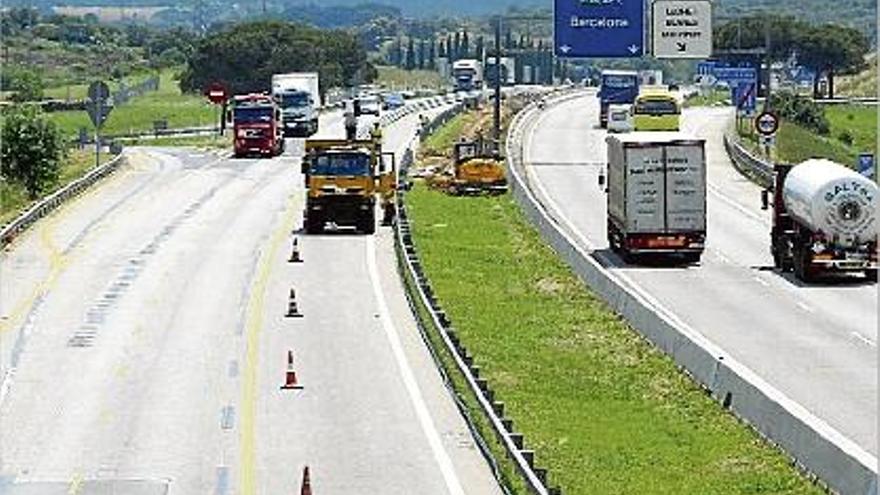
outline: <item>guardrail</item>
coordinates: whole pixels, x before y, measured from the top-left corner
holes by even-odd
[[[503,448],[529,492],[535,495],[562,495],[561,488],[547,486],[548,470],[535,466],[535,451],[525,448],[524,434],[515,431],[513,420],[505,416],[505,404],[496,399],[494,391],[490,387],[488,381],[480,376],[480,369],[459,338],[450,319],[442,308],[422,267],[422,263],[413,241],[407,209],[404,200],[406,191],[400,191],[397,200],[397,221],[395,225],[395,242],[398,258],[411,308],[422,332],[433,332],[439,336],[447,353],[451,356],[457,370],[464,379],[470,392],[479,405],[480,412],[487,421],[499,443]],[[422,140],[465,108],[464,104],[459,104],[439,115],[423,126],[420,136]],[[497,461],[485,445],[485,441],[470,417],[466,406],[459,402],[458,406],[475,436],[479,439],[480,447],[494,469],[499,482],[501,477],[497,467]],[[401,165],[401,174],[405,174],[413,159],[413,150],[409,148]],[[430,318],[430,322],[422,322],[418,308],[422,309]],[[434,345],[424,336],[430,349]],[[407,279],[413,281],[412,287],[407,283]],[[431,328],[424,328],[425,323],[429,324]]]
[[[124,155],[120,154],[108,162],[93,169],[84,176],[76,180],[33,205],[27,211],[5,226],[0,231],[0,248],[5,247],[18,235],[35,222],[53,211],[64,202],[80,193],[119,168],[126,160]]]
[[[863,449],[766,382],[746,367],[655,303],[638,288],[630,285],[600,264],[570,236],[533,193],[524,177],[523,142],[527,124],[536,120],[526,118],[537,109],[531,108],[519,114],[511,126],[507,147],[513,195],[526,215],[548,243],[579,277],[648,340],[682,367],[718,401],[764,437],[787,452],[801,468],[815,475],[834,492],[843,495],[877,495],[877,458]]]
[[[736,169],[742,174],[762,187],[772,187],[774,179],[774,169],[773,164],[768,162],[748,151],[735,137],[725,133],[724,138],[724,145],[727,152]]]

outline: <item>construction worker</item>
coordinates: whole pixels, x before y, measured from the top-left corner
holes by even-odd
[[[371,139],[375,144],[381,154],[381,150],[383,142],[383,136],[381,127],[379,122],[375,122],[370,132]]]
[[[344,114],[344,124],[346,135],[346,140],[353,141],[357,139],[357,117],[353,103],[347,104]]]

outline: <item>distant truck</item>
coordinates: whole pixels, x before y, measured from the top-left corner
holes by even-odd
[[[282,130],[281,111],[272,96],[260,93],[237,95],[231,101],[231,107],[228,111],[226,118],[233,127],[233,138],[234,154],[236,158],[251,155],[270,157],[281,154],[284,149],[284,142]]]
[[[272,78],[272,93],[281,108],[285,137],[307,137],[317,133],[319,125],[318,108],[321,102],[318,72],[275,74]]]
[[[705,247],[706,237],[706,162],[705,141],[680,133],[654,132],[635,132],[627,134],[611,135],[605,139],[608,146],[607,190],[607,222],[609,246],[629,263],[636,261],[640,255],[674,255],[688,263],[699,262]],[[600,185],[605,187],[605,177],[600,175]]]
[[[805,282],[810,282],[822,275],[837,272],[863,272],[870,281],[877,282],[878,187],[874,182],[842,165],[826,160],[813,159],[796,166],[785,164],[775,165],[774,186],[761,195],[764,210],[771,208],[770,195],[772,191],[773,220],[771,234],[771,251],[775,267],[784,271],[793,271],[796,277]]]
[[[598,95],[600,106],[599,124],[601,128],[606,128],[608,116],[607,113],[610,105],[615,104],[627,104],[632,105],[635,101],[639,93],[639,73],[634,71],[605,70],[601,74],[600,88]]]
[[[483,66],[477,59],[462,59],[454,62],[452,68],[455,91],[469,91],[482,89],[483,83]]]

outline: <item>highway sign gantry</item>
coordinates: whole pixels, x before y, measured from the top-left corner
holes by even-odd
[[[712,54],[712,6],[709,0],[655,0],[652,4],[652,51],[655,58],[670,59],[702,59],[709,58]]]
[[[636,58],[644,55],[644,0],[554,0],[554,45],[556,55],[560,57],[577,58],[597,57],[606,58]]]

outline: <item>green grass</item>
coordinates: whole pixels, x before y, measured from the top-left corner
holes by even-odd
[[[780,494],[822,493],[790,466],[787,458],[726,412],[678,369],[672,361],[648,344],[589,292],[538,236],[509,197],[452,198],[418,185],[407,197],[415,239],[427,273],[442,304],[500,400],[504,401],[519,431],[525,433],[528,446],[536,450],[538,465],[549,467],[553,485],[560,484],[567,494]]]
[[[377,83],[393,89],[401,90],[408,89],[439,89],[445,86],[446,82],[437,71],[419,70],[408,71],[399,68],[387,66],[377,66],[378,74]]]
[[[169,128],[212,125],[215,121],[216,109],[202,95],[182,94],[175,78],[174,71],[167,70],[162,72],[159,90],[131,100],[129,103],[113,110],[103,127],[103,134],[121,134],[152,130],[154,120],[167,120]],[[74,112],[55,112],[47,115],[60,127],[65,136],[76,137],[82,126],[93,132],[93,127],[87,113],[83,111]]]
[[[165,146],[174,147],[178,146],[185,147],[193,147],[205,149],[222,149],[231,148],[232,144],[231,132],[223,137],[215,135],[188,136],[184,137],[166,137],[155,139],[138,139],[125,141],[125,146]]]
[[[848,132],[854,139],[853,147],[855,152],[873,152],[876,156],[877,150],[877,139],[878,119],[877,108],[873,106],[839,105],[828,105],[826,109],[826,115],[831,125],[831,136],[839,141],[841,133]]]
[[[69,151],[62,161],[61,168],[58,180],[49,189],[45,195],[49,194],[75,180],[83,176],[95,166],[94,151],[88,148],[83,150],[74,149]],[[28,196],[24,187],[4,181],[0,181],[0,224],[6,224],[25,211],[33,202]],[[114,157],[103,152],[101,156],[101,164],[106,162]]]
[[[826,158],[853,168],[861,152],[872,152],[877,155],[877,112],[875,107],[848,105],[829,105],[824,108],[831,127],[829,136],[821,136],[810,130],[790,122],[783,121],[777,136],[777,143],[774,158],[781,161],[792,163],[799,163],[810,158]],[[741,134],[748,146],[754,150],[758,150],[756,135],[749,128],[749,133]],[[846,131],[853,139],[852,145],[841,140],[841,136]]]
[[[684,105],[686,107],[696,107],[717,106],[730,105],[730,91],[713,89],[704,94],[700,93],[693,97],[685,100]]]
[[[460,113],[437,130],[426,139],[421,146],[422,153],[426,155],[443,155],[448,154],[448,152],[463,133],[466,128],[474,123],[477,117],[474,113]]]

